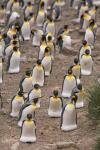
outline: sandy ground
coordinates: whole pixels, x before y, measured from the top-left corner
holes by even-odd
[[[33,42],[26,42],[21,45],[22,58],[26,58],[24,57],[27,56],[26,60],[22,61],[21,64],[21,71],[19,74],[15,75],[11,75],[4,73],[4,82],[2,86],[2,91],[4,106],[2,110],[0,112],[0,146],[2,150],[48,150],[46,149],[53,150],[57,149],[47,144],[53,144],[57,142],[69,142],[71,141],[75,143],[74,146],[72,146],[68,148],[61,148],[64,150],[78,150],[76,149],[85,150],[93,150],[94,148],[96,137],[96,130],[92,123],[88,118],[87,103],[88,105],[87,99],[86,99],[84,108],[77,110],[78,118],[78,127],[75,131],[67,132],[66,133],[60,130],[60,119],[53,119],[48,117],[47,113],[48,103],[48,99],[54,89],[57,88],[61,93],[62,84],[64,75],[65,75],[69,64],[73,62],[73,59],[78,53],[81,42],[83,38],[83,35],[79,34],[77,30],[77,25],[72,23],[72,19],[75,18],[75,11],[71,8],[69,8],[68,3],[63,8],[62,16],[62,20],[60,22],[56,22],[56,30],[57,30],[65,24],[69,24],[71,29],[76,29],[71,33],[72,39],[77,40],[73,45],[74,52],[65,50],[60,54],[57,54],[53,65],[53,69],[51,74],[50,77],[46,78],[45,86],[42,88],[42,92],[44,97],[41,100],[41,108],[36,111],[37,133],[37,142],[34,144],[23,144],[19,142],[20,134],[20,128],[18,128],[16,119],[10,117],[9,112],[10,114],[10,103],[12,96],[16,93],[18,88],[18,84],[20,79],[24,73],[27,67],[32,69],[32,67],[36,61],[38,53],[38,49],[31,46]],[[99,48],[100,36],[100,28],[98,28],[97,39],[95,44],[95,48],[93,52],[94,64],[94,70],[92,75],[88,77],[82,77],[82,82],[84,86],[86,88],[90,86],[100,71],[100,55],[99,57],[100,52]],[[97,21],[100,26],[99,17],[99,15],[97,15]],[[98,10],[98,14],[100,14],[100,10]]]

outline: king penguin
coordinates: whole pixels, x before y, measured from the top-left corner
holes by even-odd
[[[48,114],[50,117],[61,117],[61,114],[63,106],[62,98],[58,96],[58,91],[56,90],[53,91],[53,97],[52,95],[49,99],[49,103]]]
[[[50,50],[49,49],[51,48],[47,47],[45,49],[45,53],[43,59],[42,60],[42,64],[44,68],[45,72],[45,76],[49,76],[52,70],[52,58],[50,54]]]
[[[88,11],[84,11],[86,12],[83,14],[83,21],[84,19],[83,23],[83,27],[82,27],[85,32],[86,30],[87,29],[89,25],[89,21],[91,20],[91,16],[90,16]]]
[[[27,100],[32,103],[32,100],[36,98],[37,98],[41,98],[42,95],[40,86],[37,84],[35,84],[33,88],[29,91]],[[40,99],[39,100],[39,102],[35,105],[39,105],[37,106],[40,107]]]
[[[36,20],[37,27],[42,27],[45,20],[45,14],[46,16],[44,9],[44,2],[42,0],[40,3],[40,7],[38,11],[38,14]]]
[[[19,84],[19,88],[21,92],[22,91],[23,92],[25,97],[27,97],[28,92],[32,89],[32,77],[31,72],[28,68],[27,70],[24,77],[22,78]]]
[[[80,66],[78,58],[75,58],[74,61],[74,65],[72,67],[72,71],[74,76],[76,77],[77,83],[78,85],[80,83],[81,73],[81,66]]]
[[[46,33],[50,32],[54,38],[55,36],[55,24],[51,17],[48,17],[48,21],[45,27],[45,31]]]
[[[34,87],[34,84],[38,84],[41,88],[44,84],[45,78],[45,73],[44,68],[41,62],[41,60],[37,60],[37,64],[33,67],[32,79],[32,83]]]
[[[2,58],[0,56],[0,85],[3,81],[3,67]]]
[[[13,52],[9,55],[8,60],[7,67],[8,73],[19,73],[20,69],[20,54],[21,56],[19,49],[17,47],[13,47]]]
[[[64,78],[64,79],[62,87],[62,97],[66,97],[64,98],[69,97],[70,97],[73,89],[74,88],[76,87],[77,83],[75,76],[72,74],[72,69],[68,69],[68,73]]]
[[[22,127],[23,121],[26,119],[27,115],[28,114],[30,114],[28,113],[32,114],[32,118],[36,117],[35,116],[35,111],[37,107],[36,108],[36,104],[38,100],[39,99],[34,99],[32,103],[33,104],[27,103],[25,103],[21,108],[19,113],[18,126],[21,127]]]
[[[19,116],[19,112],[21,108],[24,103],[24,99],[23,94],[20,90],[18,93],[18,94],[13,97],[11,103],[11,111],[10,116],[14,117],[18,117]]]
[[[30,24],[27,18],[24,18],[24,21],[21,29],[22,35],[25,41],[26,40],[30,40],[31,31]]]
[[[85,91],[83,87],[82,88],[82,84],[78,84],[76,89],[75,93],[77,96],[77,100],[76,105],[75,103],[76,108],[80,108],[84,107],[85,93]],[[74,90],[73,89],[73,91],[74,91]]]
[[[14,12],[19,12],[21,8],[20,5],[19,0],[13,0],[13,3],[11,7],[11,11]]]
[[[80,61],[83,54],[85,54],[86,49],[88,49],[90,51],[90,55],[92,53],[91,48],[88,44],[86,40],[84,40],[81,47],[79,51],[79,61]]]
[[[27,114],[27,117],[23,122],[21,130],[21,134],[20,141],[24,143],[31,143],[36,142],[36,122],[33,120],[32,115],[33,114]]]
[[[73,95],[71,99],[71,102],[65,105],[65,107],[63,109],[61,116],[61,130],[65,131],[69,131],[74,130],[77,128],[77,115],[75,107],[74,100],[76,103],[77,99],[77,96],[75,95]]]
[[[34,12],[32,3],[29,1],[28,3],[27,1],[27,6],[25,7],[24,11],[25,15],[24,13],[25,17],[29,17],[30,13],[33,13]]]
[[[88,28],[87,28],[85,33],[84,40],[86,40],[88,44],[89,45],[90,45],[92,49],[94,48],[95,36],[92,29],[92,24],[91,22]]]
[[[39,56],[38,56],[40,60],[42,60],[44,56],[45,50],[45,49],[47,46],[46,38],[45,35],[43,35],[41,41],[40,49],[39,52]]]
[[[13,25],[10,29],[9,27],[7,34],[10,38],[11,39],[13,39],[13,36],[16,35],[17,31]]]
[[[91,75],[93,70],[93,60],[91,55],[90,54],[88,48],[85,52],[85,53],[81,58],[80,64],[81,66],[81,74],[84,75]]]
[[[43,31],[39,29],[32,29],[31,32],[33,36],[32,45],[35,46],[40,46],[43,33]]]
[[[54,60],[55,54],[55,42],[53,40],[52,34],[50,32],[47,37],[46,35],[47,39],[47,47],[50,47],[50,55],[51,55],[53,60]]]

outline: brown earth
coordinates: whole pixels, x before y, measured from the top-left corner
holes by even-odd
[[[47,150],[47,149],[51,150],[55,150],[58,149],[48,144],[53,144],[57,142],[73,142],[72,146],[70,146],[67,148],[61,148],[59,149],[68,150],[78,150],[76,149],[85,150],[93,150],[94,148],[96,137],[96,130],[92,123],[92,122],[88,117],[88,112],[87,107],[88,103],[86,99],[84,108],[77,110],[78,118],[78,128],[74,131],[68,132],[64,132],[60,130],[60,119],[52,119],[48,117],[47,113],[48,103],[48,99],[49,97],[52,93],[53,89],[57,88],[61,93],[62,81],[63,83],[63,78],[66,73],[67,68],[69,64],[73,62],[73,59],[78,53],[81,42],[83,38],[83,35],[79,34],[77,30],[77,24],[73,24],[71,20],[75,18],[76,11],[71,8],[69,8],[69,5],[68,0],[66,0],[66,4],[63,8],[62,15],[62,19],[60,22],[56,22],[56,30],[57,30],[65,24],[69,24],[71,28],[75,30],[71,33],[72,39],[74,39],[78,41],[73,44],[73,47],[75,52],[65,50],[62,54],[57,54],[53,65],[53,69],[51,74],[50,77],[46,78],[45,86],[42,89],[42,91],[43,95],[41,108],[36,111],[37,133],[37,142],[34,144],[23,144],[19,142],[20,134],[20,128],[18,128],[16,119],[10,117],[9,112],[10,114],[10,103],[12,96],[16,93],[18,88],[18,84],[20,79],[24,73],[27,67],[32,68],[33,64],[35,64],[37,57],[38,53],[38,49],[31,46],[31,42],[26,42],[21,45],[21,50],[23,59],[26,55],[27,57],[26,59],[22,61],[21,66],[21,71],[19,74],[15,75],[11,75],[4,73],[4,81],[2,87],[2,91],[4,106],[2,110],[0,112],[0,150]],[[86,88],[90,86],[99,73],[100,71],[100,55],[99,57],[100,51],[99,43],[100,41],[100,28],[98,27],[97,40],[96,38],[95,49],[93,50],[94,66],[94,70],[92,75],[88,77],[82,77],[82,82],[84,86]],[[100,10],[98,10],[97,19],[98,25],[99,27],[100,25],[99,18]]]

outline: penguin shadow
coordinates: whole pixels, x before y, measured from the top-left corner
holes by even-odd
[[[77,51],[75,51],[64,48],[60,53],[64,55],[71,56],[69,55],[73,56],[77,55]]]

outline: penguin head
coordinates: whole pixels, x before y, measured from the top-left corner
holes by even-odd
[[[89,23],[89,26],[90,28],[94,26],[95,22],[94,18],[93,20],[92,18]]]
[[[52,36],[50,34],[47,39],[49,41],[53,40],[52,39]]]
[[[14,40],[18,39],[17,38],[16,34],[14,34],[13,37]]]
[[[54,90],[53,93],[53,94],[56,98],[58,95],[58,90]]]
[[[24,22],[28,22],[28,20],[25,16],[24,21]]]
[[[32,119],[32,114],[27,114],[27,119],[30,120]]]
[[[48,55],[50,50],[49,46],[48,48],[47,46],[45,49],[45,55]]]
[[[86,55],[89,55],[90,53],[89,49],[86,49],[85,52]]]
[[[45,4],[42,0],[40,3],[40,8],[42,8],[43,9]]]
[[[72,103],[76,103],[78,98],[76,94],[73,94],[71,97],[71,101]]]
[[[39,65],[40,67],[41,63],[41,60],[39,60],[41,59],[37,60],[37,65]]]
[[[2,3],[0,7],[3,11],[5,8],[4,3],[3,5]]]
[[[61,41],[62,41],[63,37],[61,35],[57,37],[58,42]]]
[[[84,45],[82,46],[86,46],[87,45],[87,41],[85,39],[82,44]]]
[[[19,1],[17,0],[12,1],[15,3]]]
[[[42,35],[42,39],[41,40],[42,42],[46,42],[46,36],[44,35]]]
[[[68,25],[64,25],[64,30],[68,30]]]
[[[24,92],[20,91],[18,92],[18,96],[23,97],[23,93]]]
[[[78,84],[77,87],[79,90],[82,90],[82,84]]]
[[[33,105],[36,105],[37,101],[38,103],[38,98],[36,98],[32,100]]]
[[[26,76],[30,77],[31,75],[31,71],[27,69],[26,74],[25,72]]]
[[[4,33],[2,36],[3,39],[7,38],[7,33]]]
[[[30,1],[28,3],[27,1],[27,6],[31,7],[30,6],[32,5]]]
[[[79,61],[78,58],[75,58],[74,60],[74,64],[76,64],[77,65]]]
[[[35,84],[34,87],[37,91],[39,89],[39,85],[37,84]]]
[[[16,21],[15,26],[16,30],[19,31],[20,29],[20,24],[17,22]]]
[[[82,5],[85,6],[86,6],[86,0],[82,0]]]
[[[16,46],[14,46],[13,49],[14,52],[17,52],[18,51],[18,47]]]
[[[72,69],[70,67],[68,70],[68,75],[72,75]]]
[[[17,41],[15,40],[11,43],[15,46],[17,45]]]

